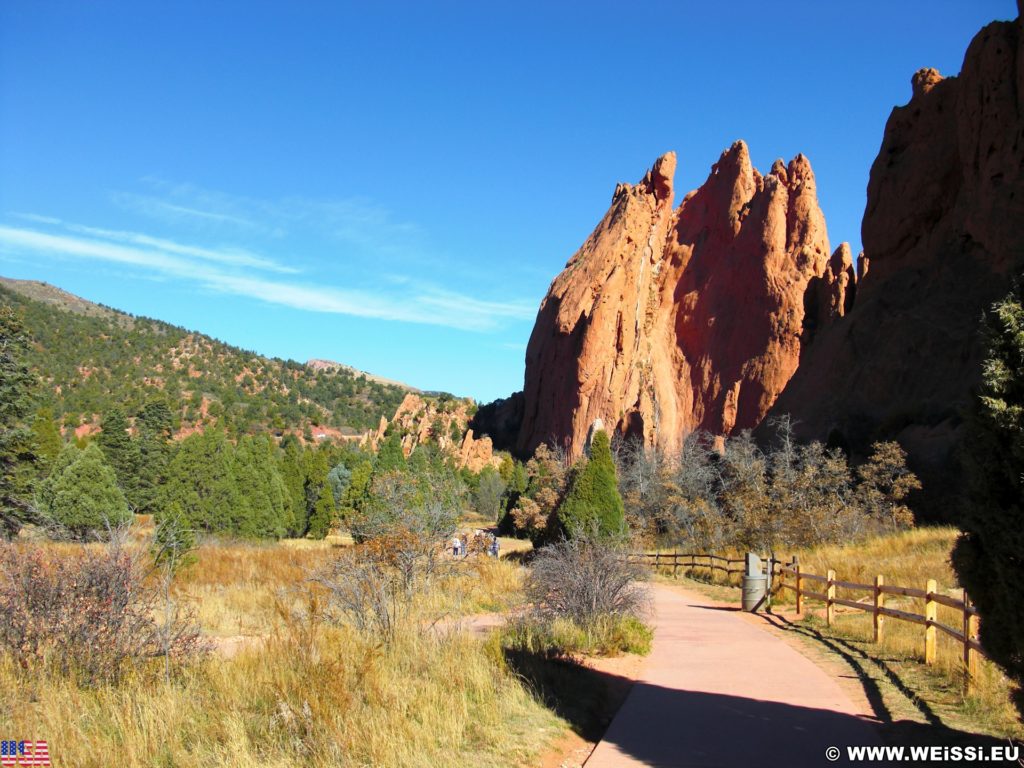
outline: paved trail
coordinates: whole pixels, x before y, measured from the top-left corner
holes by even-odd
[[[732,611],[714,606],[703,596],[660,585],[654,585],[655,631],[653,649],[635,686],[587,762],[585,768],[626,768],[630,766],[699,767],[766,765],[809,766],[846,764],[845,752],[839,764],[825,760],[825,747],[881,744],[872,724],[858,717],[858,710],[832,677],[778,637]]]

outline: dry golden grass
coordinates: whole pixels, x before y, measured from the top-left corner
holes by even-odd
[[[876,574],[882,574],[888,584],[924,588],[927,579],[936,579],[940,591],[949,591],[959,587],[948,558],[958,533],[953,527],[921,527],[893,534],[878,536],[850,545],[825,545],[806,550],[785,553],[787,560],[790,555],[798,555],[802,570],[823,574],[830,568],[836,570],[838,580],[872,584]]]
[[[308,577],[340,552],[331,544],[282,543],[267,545],[213,541],[198,548],[195,562],[179,576],[176,598],[195,606],[205,633],[214,636],[249,635],[230,657],[217,651],[166,682],[161,668],[144,669],[118,685],[81,686],[66,678],[46,673],[29,679],[0,655],[0,680],[6,706],[0,709],[0,731],[49,740],[56,764],[67,766],[107,766],[116,754],[116,764],[131,767],[205,764],[239,766],[331,765],[376,766],[519,765],[528,763],[566,727],[482,641],[467,634],[432,630],[423,619],[509,609],[521,598],[522,566],[486,558],[464,560],[416,602],[391,647],[350,627],[324,624],[310,607],[318,591]],[[64,554],[74,557],[82,545],[54,544]]]
[[[476,557],[457,562],[440,581],[437,589],[431,591],[418,602],[418,612],[422,618],[431,619],[443,616],[459,617],[484,612],[503,612],[512,610],[524,602],[523,588],[525,570],[522,566],[505,560],[497,560],[487,557]]]
[[[47,739],[57,764],[84,767],[116,765],[132,768],[155,765],[310,766],[356,765],[373,766],[522,765],[544,746],[563,727],[480,642],[464,635],[436,636],[410,628],[389,648],[346,628],[321,627],[312,632],[284,629],[264,645],[247,648],[230,660],[214,656],[170,682],[147,672],[116,687],[79,688],[65,679],[46,676],[27,681],[6,663],[0,663],[0,679],[8,706],[0,714],[2,731]]]
[[[310,575],[340,553],[332,546],[313,547],[295,546],[289,542],[275,545],[236,543],[210,543],[197,548],[195,563],[183,572],[177,584],[177,595],[196,607],[203,630],[211,636],[264,636],[280,622],[280,613],[299,611],[307,600],[311,588]],[[511,609],[522,600],[523,567],[515,563],[480,556],[445,563],[444,574],[434,589],[417,598],[415,605],[419,617],[427,620]]]

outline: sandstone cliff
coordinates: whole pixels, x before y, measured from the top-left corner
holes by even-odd
[[[1018,21],[994,23],[983,29],[969,46],[960,75],[944,79],[932,68],[913,75],[911,102],[893,110],[885,128],[881,149],[872,167],[862,231],[868,275],[857,288],[856,305],[826,328],[819,328],[797,372],[775,404],[774,412],[793,414],[799,437],[831,439],[860,453],[875,439],[896,437],[909,452],[918,470],[937,478],[948,474],[962,419],[980,375],[982,348],[978,338],[980,314],[1009,289],[1010,279],[1024,268],[1024,35]]]
[[[619,184],[606,216],[552,284],[541,305],[527,351],[522,418],[516,449],[529,454],[539,443],[555,441],[577,456],[592,423],[598,418],[622,433],[671,450],[693,428],[723,434],[757,425],[788,382],[800,360],[806,293],[811,280],[825,276],[830,249],[810,162],[800,154],[787,165],[778,160],[765,176],[752,166],[746,144],[738,141],[720,157],[703,186],[685,196],[678,208],[672,210],[675,154],[664,155],[637,185]],[[835,291],[845,312],[847,284],[839,288],[833,275],[818,282]],[[847,252],[834,271],[850,276]]]
[[[473,408],[472,401],[452,398],[423,396],[409,392],[405,397],[390,421],[382,417],[377,430],[367,432],[362,439],[362,444],[376,450],[389,429],[397,430],[401,437],[403,452],[407,458],[420,444],[434,443],[443,454],[452,458],[458,468],[467,468],[476,473],[486,466],[500,466],[500,459],[495,455],[491,439],[487,437],[475,438],[473,430],[468,428]]]

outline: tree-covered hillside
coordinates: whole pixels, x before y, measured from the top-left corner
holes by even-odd
[[[28,361],[43,383],[45,403],[66,429],[95,423],[115,406],[132,415],[139,412],[147,400],[162,396],[172,407],[175,431],[216,424],[233,434],[327,429],[352,434],[377,425],[381,416],[391,417],[407,390],[401,387],[371,380],[346,368],[314,368],[298,362],[267,358],[223,343],[202,334],[148,318],[133,316],[91,303],[43,283],[3,279],[0,283],[0,305],[10,305],[22,316],[28,337],[34,341]]]

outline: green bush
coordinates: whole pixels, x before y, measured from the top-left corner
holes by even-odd
[[[557,516],[567,534],[572,537],[594,532],[602,536],[618,536],[625,532],[625,509],[618,488],[615,466],[611,453],[609,437],[602,429],[593,435],[589,460],[581,460],[576,468],[565,498],[558,509]]]
[[[60,525],[74,538],[85,539],[93,536],[102,537],[107,531],[130,521],[131,515],[125,497],[118,485],[114,470],[106,464],[103,453],[95,443],[90,443],[83,451],[71,444],[64,448],[56,461],[49,477],[40,485],[37,495],[37,504],[42,514]]]
[[[1024,579],[1024,529],[1021,524],[1024,514],[1024,374],[1024,298],[1020,287],[995,306],[985,325],[988,356],[984,363],[982,390],[970,423],[964,453],[967,493],[964,498],[959,525],[963,532],[953,552],[953,564],[961,581],[977,605],[980,617],[980,636],[988,657],[1002,666],[1018,685],[1024,684],[1024,617],[1018,588]],[[1018,710],[1024,713],[1024,694],[1018,690],[1015,700]]]

